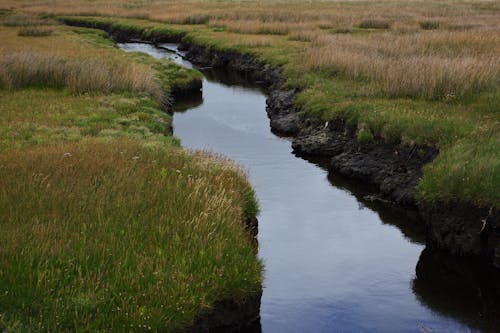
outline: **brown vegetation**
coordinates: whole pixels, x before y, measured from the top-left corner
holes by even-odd
[[[290,40],[313,42],[312,47],[306,52],[304,61],[307,67],[323,70],[327,69],[354,79],[367,79],[375,82],[379,89],[390,96],[413,96],[433,99],[455,97],[483,89],[499,79],[499,39],[498,2],[463,3],[430,1],[423,5],[418,2],[393,3],[389,1],[366,3],[316,2],[312,3],[267,1],[256,3],[237,2],[229,4],[217,2],[181,2],[166,0],[135,2],[107,0],[67,2],[60,0],[53,1],[50,5],[40,2],[10,0],[4,5],[20,7],[27,11],[62,14],[67,13],[143,18],[177,24],[207,24],[212,28],[242,34],[288,35]],[[247,45],[266,46],[268,41],[250,41]],[[331,36],[331,32],[343,33],[347,36]]]
[[[455,97],[481,90],[500,79],[500,35],[484,30],[474,31],[453,32],[445,31],[414,34],[375,34],[362,38],[351,35],[324,35],[316,40],[314,45],[305,54],[305,64],[307,68],[328,69],[355,79],[368,79],[377,83],[377,87],[390,96],[404,96],[421,97],[434,99]]]
[[[118,92],[144,92],[160,98],[161,92],[158,82],[154,75],[149,69],[149,67],[138,64],[125,64],[121,63],[109,64],[103,60],[91,59],[70,59],[54,56],[44,55],[32,52],[7,54],[0,61],[0,84],[7,87],[20,88],[34,86],[43,86],[55,88],[67,87],[75,93],[86,93],[97,92],[101,93]]]

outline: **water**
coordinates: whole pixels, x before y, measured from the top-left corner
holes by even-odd
[[[423,249],[423,234],[409,212],[392,210],[364,201],[359,187],[329,174],[318,165],[292,155],[290,142],[271,133],[265,109],[266,96],[262,89],[230,74],[205,70],[202,95],[178,105],[179,112],[174,115],[174,131],[184,147],[209,150],[228,156],[247,169],[261,207],[259,218],[259,254],[266,266],[261,312],[262,332],[457,332],[494,331],[499,328],[494,311],[489,319],[481,296],[473,301],[475,305],[467,305],[481,283],[456,283],[459,289],[440,293],[439,282],[433,282],[448,273],[431,274],[438,268],[451,271],[458,281],[462,281],[460,270],[436,264],[432,253],[427,253],[419,263],[421,277],[416,278],[416,266]],[[149,44],[120,44],[124,50],[144,52],[158,58],[169,57],[181,65],[192,66],[174,52],[157,49]],[[176,52],[175,45],[162,45]],[[466,296],[461,305],[456,301]]]

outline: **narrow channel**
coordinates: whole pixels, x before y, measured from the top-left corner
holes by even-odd
[[[231,158],[247,170],[260,204],[259,227],[259,254],[265,265],[265,274],[261,313],[261,328],[264,333],[290,332],[492,332],[499,328],[498,322],[487,319],[481,304],[474,296],[477,286],[459,278],[452,280],[457,290],[446,290],[447,280],[440,284],[443,268],[432,253],[424,250],[423,237],[409,213],[378,206],[363,199],[363,189],[330,175],[320,166],[293,155],[290,142],[271,133],[266,111],[266,95],[264,89],[233,74],[205,69],[201,69],[205,75],[202,94],[177,104],[174,119],[174,134],[181,139],[182,147],[208,150]],[[193,66],[177,54],[176,45],[160,45],[168,51],[147,44],[128,43],[119,45],[124,51],[140,51],[157,58],[169,58],[184,66]],[[417,279],[416,264],[423,277]],[[437,279],[433,281],[433,273],[436,269]]]

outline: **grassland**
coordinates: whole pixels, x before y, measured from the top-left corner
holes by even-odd
[[[500,200],[497,190],[500,186],[500,124],[499,111],[500,89],[500,26],[498,19],[500,8],[499,2],[462,2],[456,1],[422,2],[315,2],[311,4],[272,1],[260,2],[184,2],[154,1],[145,3],[104,0],[95,5],[69,8],[60,1],[50,8],[41,3],[23,4],[24,10],[56,14],[86,15],[75,19],[99,26],[112,26],[121,30],[146,34],[182,34],[185,40],[212,48],[253,54],[264,62],[282,68],[287,87],[299,89],[295,103],[303,108],[303,117],[325,122],[340,118],[358,129],[365,141],[382,141],[412,145],[436,146],[441,152],[436,160],[425,167],[417,195],[420,202],[467,202],[482,206],[500,207]]]
[[[260,291],[262,266],[242,222],[243,218],[255,216],[257,212],[255,198],[243,172],[230,162],[206,153],[183,151],[169,131],[171,116],[161,111],[161,103],[170,90],[181,88],[200,78],[200,72],[181,68],[169,62],[160,62],[144,55],[121,52],[101,31],[64,27],[47,18],[3,11],[0,15],[0,117],[0,212],[0,331],[12,332],[111,331],[179,331],[192,323],[195,317],[210,311],[216,301],[230,298],[239,301]],[[52,33],[25,33],[25,31],[49,31]]]

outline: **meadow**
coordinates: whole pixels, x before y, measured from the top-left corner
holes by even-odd
[[[0,83],[0,173],[0,228],[0,331],[13,332],[100,331],[178,331],[190,326],[197,317],[209,312],[217,301],[228,299],[241,302],[261,291],[262,263],[257,259],[254,245],[242,221],[257,214],[257,203],[245,173],[230,161],[204,152],[190,152],[182,150],[177,139],[171,135],[171,116],[162,110],[163,101],[174,89],[181,89],[201,79],[200,72],[179,67],[169,61],[158,61],[141,54],[131,54],[120,51],[106,35],[97,30],[65,27],[50,19],[3,11],[0,20]]]

